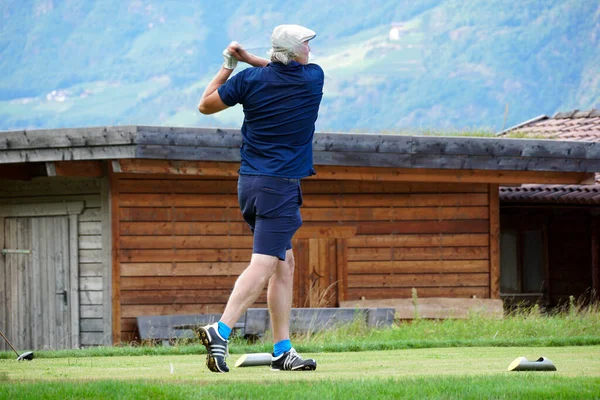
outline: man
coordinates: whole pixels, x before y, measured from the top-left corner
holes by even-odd
[[[243,216],[253,232],[253,251],[250,264],[237,280],[220,321],[201,328],[200,335],[203,344],[207,349],[207,367],[214,372],[229,372],[225,359],[228,355],[228,338],[235,323],[260,294],[268,282],[267,299],[273,331],[274,345],[271,366],[272,370],[316,370],[316,360],[302,359],[291,345],[289,331],[294,270],[294,261],[291,243],[292,237],[302,223],[299,209],[302,203],[300,179],[314,174],[312,151],[312,142],[324,81],[324,71],[317,65],[308,63],[310,48],[307,42],[315,37],[315,32],[299,25],[280,25],[275,28],[271,36],[272,46],[270,61],[250,54],[233,41],[223,53],[225,62],[202,96],[198,109],[203,114],[216,113],[236,104],[242,104],[245,116],[242,129],[241,163],[238,182],[238,199]],[[228,80],[239,60],[254,67],[243,70]]]

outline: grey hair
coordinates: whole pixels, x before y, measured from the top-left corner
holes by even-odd
[[[270,58],[271,62],[279,62],[285,65],[288,65],[290,61],[294,60],[298,55],[295,53],[289,50],[285,49],[271,49],[270,54]]]

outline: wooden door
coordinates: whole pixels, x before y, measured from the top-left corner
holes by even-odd
[[[4,243],[0,263],[0,297],[3,301],[0,307],[0,327],[18,350],[31,349],[51,349],[70,348],[74,343],[72,329],[70,273],[71,248],[69,240],[69,216],[58,216],[54,217],[3,218]],[[7,349],[3,342],[0,349]]]
[[[344,239],[328,238],[310,238],[308,239],[298,239],[294,240],[295,261],[296,265],[294,283],[295,281],[293,307],[337,307],[340,301],[346,300],[347,286],[347,274],[346,243]]]

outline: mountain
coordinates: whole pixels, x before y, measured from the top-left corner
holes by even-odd
[[[217,127],[239,127],[244,116],[239,105],[214,116],[202,116],[195,108],[205,87],[222,63],[221,51],[232,39],[266,57],[272,27],[284,23],[298,23],[314,29],[318,35],[311,43],[314,61],[322,66],[326,74],[324,97],[317,124],[317,131],[384,132],[433,130],[454,131],[460,130],[497,131],[536,116],[567,110],[600,107],[600,6],[597,1],[583,0],[451,0],[305,1],[211,0],[191,1],[107,0],[70,1],[46,0],[3,0],[0,4],[0,130],[130,124]]]

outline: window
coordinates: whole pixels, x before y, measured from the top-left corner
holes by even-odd
[[[517,231],[510,229],[512,230],[502,231],[500,237],[500,260],[501,264],[500,269],[500,289],[502,293],[515,293],[519,291],[518,276],[518,268]]]
[[[547,277],[545,246],[545,234],[543,229],[527,227],[518,227],[520,228],[502,229],[500,237],[500,290],[502,295],[527,294],[534,296],[543,296],[545,293]]]

